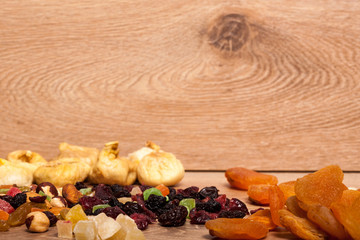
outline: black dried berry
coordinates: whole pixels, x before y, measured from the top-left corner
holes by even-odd
[[[200,190],[198,194],[198,198],[201,199],[205,199],[207,197],[213,198],[214,199],[218,197],[218,191],[219,191],[216,187],[212,186],[210,187],[205,187]]]
[[[174,200],[175,199],[176,191],[173,187],[168,187],[169,189],[169,194],[167,195],[169,199],[170,200]]]
[[[130,216],[131,215],[135,213],[140,213],[144,212],[143,208],[137,203],[133,202],[127,202],[121,206],[121,210],[123,210],[126,214]]]
[[[111,188],[113,192],[113,194],[116,198],[127,197],[131,197],[131,193],[129,191],[127,187],[121,186],[117,184],[113,184],[112,186],[111,184]]]
[[[190,186],[192,187],[189,187],[185,189],[179,189],[178,188],[177,193],[182,195],[186,198],[195,198],[193,199],[197,198],[197,193],[198,195],[199,188],[195,186]]]
[[[108,200],[112,198],[113,197],[113,193],[111,187],[107,185],[103,184],[98,184],[95,189],[95,196],[99,198],[100,199],[104,200]]]
[[[186,207],[182,206],[176,206],[176,207],[168,211],[167,211],[159,216],[158,220],[161,226],[172,227],[181,226],[185,224],[186,218],[188,214]]]
[[[76,182],[75,186],[77,190],[83,189],[88,187],[86,185],[84,182]]]
[[[248,209],[245,203],[240,200],[236,198],[232,198],[229,202],[228,208],[230,209],[228,210],[238,210],[243,212],[248,215],[249,213]]]
[[[107,204],[108,204],[112,207],[118,206],[119,207],[120,207],[124,204],[120,202],[119,201],[116,197],[114,197],[110,198],[107,202]]]
[[[179,205],[180,200],[174,199],[174,200],[166,203],[163,207],[156,210],[156,215],[159,216],[167,211],[168,211],[174,208]]]
[[[219,213],[218,218],[243,218],[247,215],[244,212],[237,210],[230,211],[228,210],[224,210]]]
[[[11,197],[10,203],[15,209],[22,205],[22,204],[26,203],[27,197],[28,196],[24,193],[20,193],[16,194],[12,199]]]
[[[50,222],[50,226],[52,226],[56,224],[58,220],[58,219],[52,212],[48,211],[44,211],[43,213],[47,216]]]
[[[153,194],[152,195],[151,194],[146,202],[145,200],[145,204],[146,208],[147,208],[152,211],[155,212],[159,209],[163,207],[167,202],[166,203],[166,198],[162,196],[158,196]]]
[[[208,201],[202,202],[200,201],[196,202],[196,210],[204,210],[208,212],[215,213],[220,211],[221,209],[221,204],[213,199],[209,199]]]

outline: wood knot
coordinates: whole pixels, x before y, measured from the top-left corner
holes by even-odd
[[[238,14],[229,14],[218,17],[210,27],[208,32],[209,44],[214,46],[219,49],[225,51],[234,52],[240,50],[244,44],[245,44],[249,37],[249,28],[245,16]]]

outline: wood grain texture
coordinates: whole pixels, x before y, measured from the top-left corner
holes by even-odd
[[[146,140],[152,140],[181,159],[186,169],[223,169],[240,165],[259,170],[313,170],[335,162],[345,170],[359,170],[360,144],[360,2],[355,0],[305,1],[297,2],[280,0],[268,1],[196,1],[192,0],[172,1],[85,0],[81,1],[17,1],[3,0],[0,12],[0,156],[5,157],[8,152],[19,149],[29,149],[40,153],[49,159],[57,155],[57,146],[61,142],[101,148],[106,141],[119,140],[124,155],[142,146]]]
[[[219,194],[225,194],[230,198],[235,197],[245,202],[249,210],[257,209],[260,206],[253,205],[249,200],[246,191],[242,191],[229,187],[223,172],[187,172],[183,180],[175,187],[180,188],[186,188],[195,185],[200,188],[208,186],[215,186],[220,190]],[[184,226],[170,228],[162,227],[156,223],[151,225],[143,232],[147,240],[168,240],[170,235],[172,239],[178,240],[193,239],[217,239],[210,236],[207,229],[202,225],[194,225],[190,224],[188,219]],[[57,239],[57,231],[55,227],[51,228],[47,233],[31,233],[27,231],[25,226],[20,226],[22,227],[12,228],[9,232],[0,232],[0,239],[4,240],[23,239]],[[283,228],[277,228],[277,231],[271,231],[265,239],[270,240],[298,239]],[[350,187],[360,188],[359,177],[360,173],[345,173],[343,182],[346,186]],[[300,177],[304,176],[307,173],[269,173],[277,176],[279,183],[295,180]]]

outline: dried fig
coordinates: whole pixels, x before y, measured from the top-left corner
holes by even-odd
[[[21,163],[10,162],[4,159],[0,159],[0,185],[9,185],[16,184],[20,186],[27,186],[33,183],[33,176],[32,171],[25,167],[23,167]]]
[[[80,146],[73,145],[63,142],[65,143],[60,143],[59,147],[60,153],[57,159],[68,158],[77,158],[86,163],[92,168],[94,167],[98,159],[99,154],[99,150],[95,148],[84,147]]]

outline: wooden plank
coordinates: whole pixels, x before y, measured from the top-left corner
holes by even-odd
[[[179,183],[178,188],[184,188],[195,185],[201,188],[208,186],[215,186],[219,189],[221,194],[226,194],[229,198],[234,197],[238,198],[246,203],[249,209],[254,209],[259,208],[249,201],[247,197],[246,191],[242,191],[230,188],[224,176],[224,172],[187,172],[183,180]],[[144,231],[145,236],[147,240],[167,240],[171,235],[171,239],[189,239],[191,235],[191,239],[212,239],[205,227],[202,225],[193,225],[188,222],[183,226],[174,228],[160,227],[157,223],[149,225],[148,229]],[[57,239],[57,233],[56,228],[51,228],[48,232],[40,234],[28,233],[24,225],[21,227],[13,228],[8,232],[0,233],[0,238],[4,240],[20,239]],[[270,232],[266,240],[285,239],[297,239],[293,235],[281,228],[278,228],[277,231]],[[360,177],[359,173],[345,173],[344,180],[345,185],[353,187],[360,188],[360,184],[358,180]],[[280,183],[282,182],[294,180],[306,174],[304,173],[290,173],[269,173],[276,175]]]
[[[230,166],[241,165],[260,170],[313,170],[335,162],[345,170],[360,170],[360,90],[360,2],[355,0],[307,1],[298,2],[281,0],[267,1],[199,1],[101,0],[68,1],[19,1],[3,0],[0,12],[0,156],[5,157],[8,152],[19,149],[29,149],[40,153],[49,159],[57,154],[57,145],[64,141],[74,144],[101,148],[106,141],[120,140],[123,155],[141,147],[146,140],[153,140],[166,150],[175,153],[183,162],[186,169],[225,169]]]

